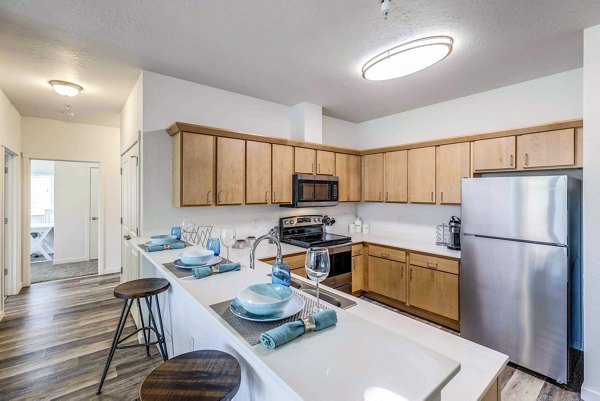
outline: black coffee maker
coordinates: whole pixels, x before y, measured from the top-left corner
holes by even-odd
[[[447,247],[452,250],[460,250],[461,248],[460,242],[461,220],[456,216],[452,216],[448,224],[449,228],[449,241]]]

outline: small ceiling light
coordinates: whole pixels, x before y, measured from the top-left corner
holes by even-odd
[[[78,95],[83,89],[81,86],[70,82],[58,80],[52,80],[48,82],[51,85],[55,92],[59,94],[59,95],[71,97]]]
[[[402,77],[424,69],[446,58],[452,52],[453,46],[453,38],[446,36],[434,36],[415,40],[399,45],[380,54],[369,60],[362,68],[362,77],[368,80],[385,80]]]

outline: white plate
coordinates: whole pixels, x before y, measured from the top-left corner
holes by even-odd
[[[276,314],[263,316],[252,314],[244,309],[236,298],[231,302],[230,309],[233,314],[243,319],[252,321],[263,322],[270,322],[284,319],[294,315],[301,311],[305,305],[304,298],[295,293],[290,300],[290,301],[282,311]]]
[[[213,256],[212,258],[208,260],[204,263],[199,265],[187,265],[182,262],[178,259],[173,262],[176,267],[178,268],[191,270],[194,267],[212,266],[217,264],[221,262],[222,258],[219,256]]]

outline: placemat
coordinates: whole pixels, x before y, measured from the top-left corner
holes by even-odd
[[[140,244],[138,245],[143,251],[148,252],[148,243],[143,243],[145,244]],[[185,247],[188,247],[193,245],[185,241]],[[162,252],[162,250],[160,251],[154,251],[157,252]],[[178,248],[181,249],[183,248]],[[165,249],[168,250],[170,249]]]
[[[177,278],[182,278],[192,276],[192,273],[191,269],[183,269],[179,268],[172,262],[168,263],[164,263],[163,266],[173,273]],[[232,263],[227,259],[223,257],[222,258],[221,262],[217,265],[223,264]],[[221,274],[217,271],[216,270],[215,272],[213,268],[213,275],[216,274]]]
[[[271,322],[256,322],[243,319],[236,316],[231,312],[230,307],[232,300],[229,300],[209,306],[220,316],[248,342],[252,347],[260,342],[260,335],[264,332],[279,326],[283,324],[308,317],[316,305],[316,299],[308,297],[300,291],[293,289],[294,293],[302,297],[305,302],[305,307],[298,313],[282,320]],[[321,307],[324,309],[331,309],[326,307],[321,300]]]

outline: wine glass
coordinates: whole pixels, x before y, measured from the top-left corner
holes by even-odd
[[[319,282],[323,281],[329,275],[330,269],[330,261],[328,249],[321,247],[312,247],[307,250],[305,261],[305,268],[308,278],[316,282],[316,292],[317,304],[316,311],[322,310],[319,300]]]
[[[184,233],[190,233],[193,231],[194,227],[193,219],[190,217],[184,217],[182,223],[181,228]]]
[[[235,244],[237,238],[236,236],[236,232],[234,227],[225,227],[222,231],[220,237],[221,241],[223,244],[227,249],[227,260],[230,261],[229,256],[229,248],[233,245]]]

